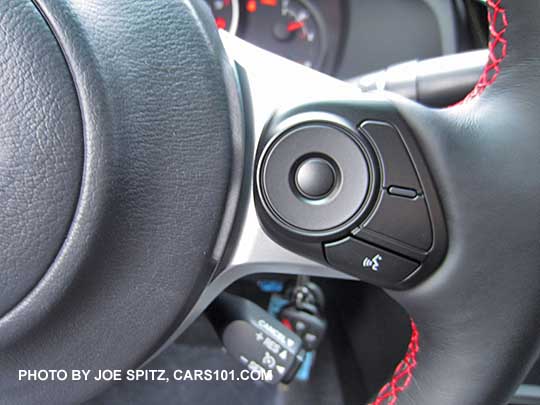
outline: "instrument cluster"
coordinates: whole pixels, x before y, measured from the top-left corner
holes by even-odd
[[[326,66],[333,64],[329,60],[329,47],[335,47],[334,40],[337,35],[329,35],[329,27],[337,27],[333,23],[336,17],[336,8],[339,9],[339,2],[329,2],[310,0],[206,0],[213,13],[217,27],[228,31],[255,45],[299,63],[318,70],[328,70]]]

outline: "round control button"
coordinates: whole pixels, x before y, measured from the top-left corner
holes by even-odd
[[[298,191],[305,197],[312,199],[320,199],[328,195],[334,188],[336,181],[336,173],[331,163],[325,159],[321,158],[309,158],[301,163],[296,170],[295,181]]]
[[[270,145],[262,160],[258,177],[262,199],[268,212],[286,226],[302,233],[331,233],[335,230],[348,225],[364,214],[363,208],[370,197],[371,172],[368,157],[360,138],[353,132],[344,127],[314,123],[306,123],[283,133]]]

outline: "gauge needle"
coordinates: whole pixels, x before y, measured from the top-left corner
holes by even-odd
[[[294,32],[304,27],[304,25],[305,25],[303,21],[294,21],[287,24],[287,31],[290,32]]]

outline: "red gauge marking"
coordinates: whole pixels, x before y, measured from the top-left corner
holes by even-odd
[[[215,22],[218,28],[221,29],[226,29],[227,23],[225,19],[221,17],[216,17],[215,20]]]
[[[300,21],[294,21],[287,24],[287,31],[290,32],[294,32],[304,27],[304,22]]]
[[[260,0],[260,3],[263,5],[272,7],[276,7],[277,5],[277,0]]]
[[[246,4],[246,9],[249,13],[253,13],[257,11],[257,4],[256,0],[248,0]]]

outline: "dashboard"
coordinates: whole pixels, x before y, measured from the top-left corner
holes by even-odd
[[[213,13],[217,27],[226,30],[260,47],[297,62],[343,79],[348,79],[401,62],[414,59],[422,59],[455,53],[471,47],[463,36],[463,13],[462,0],[205,0]]]
[[[215,17],[216,25],[258,46],[312,68],[320,70],[328,67],[324,64],[328,59],[329,50],[336,47],[336,35],[330,35],[329,27],[341,27],[341,9],[339,1],[273,0],[207,0]]]

